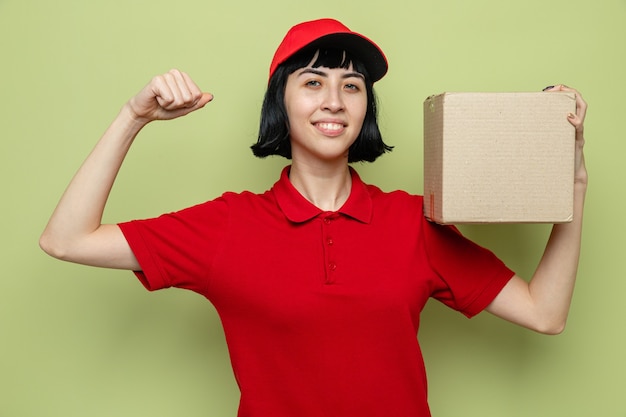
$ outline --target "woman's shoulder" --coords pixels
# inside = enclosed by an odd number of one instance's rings
[[[270,190],[267,190],[262,192],[258,192],[247,190],[241,191],[227,191],[222,194],[217,200],[221,200],[235,204],[239,203],[246,204],[253,204],[266,202],[273,199],[273,196]]]
[[[376,185],[366,184],[366,186],[372,198],[374,199],[391,203],[412,204],[422,204],[423,200],[423,196],[418,194],[414,194],[409,192],[405,190],[399,189],[388,191],[384,191]]]
[[[388,191],[384,191],[377,186],[368,184],[367,187],[371,198],[374,211],[380,213],[385,213],[395,220],[403,222],[413,222],[422,223],[423,215],[423,195],[413,194],[404,190],[400,189]]]

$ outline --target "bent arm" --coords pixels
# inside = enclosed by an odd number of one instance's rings
[[[95,266],[113,268],[139,270],[139,265],[118,226],[101,223],[105,206],[115,179],[132,143],[139,132],[149,121],[170,119],[182,116],[200,108],[212,99],[211,95],[202,93],[186,74],[173,70],[166,74],[156,77],[124,106],[74,176],[61,198],[40,238],[40,246],[44,251],[52,256],[63,260]]]
[[[538,332],[548,334],[558,334],[564,330],[573,294],[579,260],[582,228],[582,213],[585,187],[577,184],[575,191],[575,207],[574,220],[570,223],[554,225],[542,258],[531,280],[527,282],[518,276],[514,276],[487,308],[490,313]]]
[[[76,173],[60,200],[40,238],[40,245],[45,252],[58,259],[96,266],[126,269],[138,269],[138,264],[119,229],[116,225],[102,225],[101,221],[105,205],[117,174],[128,151],[137,134],[146,123],[138,121],[130,114],[130,110],[125,106],[110,126]]]
[[[579,93],[574,90],[564,86],[556,86],[552,91],[574,91],[577,98],[577,113],[568,115],[569,122],[576,128],[574,191],[574,217],[572,222],[554,225],[542,257],[529,283],[515,275],[486,309],[497,316],[541,333],[558,334],[564,330],[573,294],[579,261],[582,233],[584,203],[588,180],[583,153],[584,141],[583,125],[587,106]]]

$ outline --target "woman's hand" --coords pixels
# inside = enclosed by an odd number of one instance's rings
[[[203,93],[186,73],[174,69],[164,74],[156,76],[135,96],[125,105],[133,119],[145,123],[155,120],[168,120],[183,116],[205,106],[214,97],[209,93]]]
[[[575,173],[574,182],[578,184],[582,184],[586,185],[588,181],[588,177],[584,161],[584,155],[583,150],[585,142],[584,135],[584,124],[587,108],[587,104],[580,93],[575,89],[562,84],[546,88],[544,91],[552,92],[559,91],[571,92],[575,93],[576,99],[576,113],[571,113],[567,116],[568,120],[575,128],[576,133],[575,136]]]

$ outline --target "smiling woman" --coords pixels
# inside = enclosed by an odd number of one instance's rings
[[[330,47],[323,47],[309,46],[295,53],[272,72],[262,108],[258,142],[251,147],[255,155],[261,157],[272,155],[279,155],[291,159],[290,123],[285,106],[285,91],[288,78],[297,71],[305,68],[316,69],[322,68],[329,69],[347,69],[352,68],[352,72],[362,79],[362,88],[367,96],[366,111],[359,135],[350,148],[347,162],[356,162],[363,161],[372,162],[385,152],[391,151],[392,147],[384,144],[377,122],[377,102],[373,86],[374,81],[370,75],[367,67],[360,61],[352,56],[351,52],[340,50]],[[371,69],[377,75],[381,70]]]
[[[367,100],[362,75],[356,75],[352,68],[344,69],[339,68],[319,70],[308,67],[293,73],[289,76],[285,90],[285,102],[289,123],[292,160],[290,175],[291,182],[307,200],[325,211],[338,211],[346,201],[350,193],[351,177],[347,167],[350,148],[357,139],[365,116]],[[321,173],[326,178],[344,178],[343,182],[333,184],[327,181],[324,188],[338,186],[336,193],[330,194],[315,187],[322,184],[310,181],[310,174],[317,176]]]
[[[361,130],[367,107],[367,98],[362,75],[353,71],[351,67],[347,69],[338,68],[320,70],[307,67],[294,73],[289,76],[285,90],[285,101],[290,130],[290,139],[292,151],[292,169],[302,163],[315,165],[318,158],[326,163],[333,161],[346,165],[349,149],[355,141]]]
[[[575,215],[572,223],[555,225],[542,259],[529,284],[520,278],[491,252],[463,237],[456,228],[429,223],[423,215],[423,197],[402,191],[386,192],[363,182],[349,161],[373,161],[391,148],[383,142],[377,123],[373,84],[387,72],[387,60],[376,44],[333,19],[323,19],[295,25],[287,34],[272,60],[258,143],[252,147],[256,156],[279,155],[292,159],[272,188],[262,194],[226,192],[219,198],[155,218],[102,225],[102,215],[112,185],[130,147],[140,130],[151,121],[177,118],[200,109],[212,100],[186,73],[176,70],[157,76],[125,105],[69,184],[39,241],[44,251],[60,259],[92,265],[132,270],[148,290],[179,287],[197,292],[210,301],[219,313],[241,394],[239,415],[250,417],[348,417],[429,416],[424,362],[417,338],[421,312],[431,297],[471,318],[484,310],[541,333],[561,332],[568,313],[578,262],[583,204],[587,180],[582,150],[586,104],[577,93],[577,112],[567,117],[576,130]],[[573,91],[566,86],[557,86],[549,91]]]

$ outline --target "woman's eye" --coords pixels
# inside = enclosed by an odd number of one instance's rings
[[[360,89],[358,85],[354,84],[346,84],[345,88],[352,91],[359,91]]]
[[[315,80],[310,80],[306,82],[307,87],[308,86],[316,87],[320,85],[321,85],[319,81]]]

